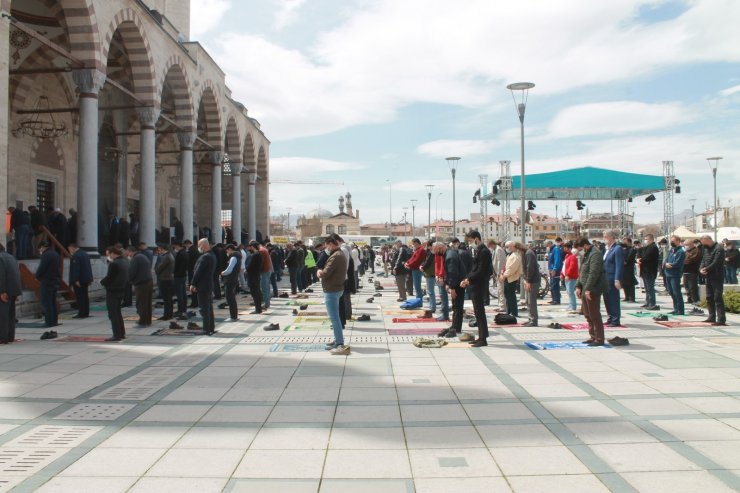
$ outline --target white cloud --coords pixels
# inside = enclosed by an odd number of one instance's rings
[[[692,120],[692,116],[689,110],[681,103],[650,104],[633,101],[613,101],[572,106],[561,110],[553,119],[549,127],[549,136],[554,138],[607,134],[618,134],[647,131],[681,124]]]
[[[405,105],[428,102],[476,107],[500,105],[510,97],[504,86],[515,79],[533,80],[537,85],[532,94],[547,95],[646,75],[659,70],[697,62],[731,62],[740,61],[740,32],[731,20],[740,18],[740,1],[714,0],[687,3],[687,10],[677,18],[649,25],[635,20],[639,7],[654,0],[625,0],[617,2],[583,2],[579,0],[517,4],[477,0],[450,2],[443,0],[382,0],[356,3],[338,28],[318,34],[315,42],[301,51],[286,49],[258,37],[233,33],[220,37],[214,55],[226,69],[235,95],[250,108],[275,140],[323,134],[359,124],[388,122]],[[465,27],[450,32],[450,25]]]
[[[196,40],[201,36],[218,26],[226,13],[231,7],[231,0],[192,0],[190,8],[191,39]]]
[[[490,152],[494,146],[494,142],[490,140],[437,140],[422,144],[417,148],[417,152],[435,158],[444,158],[450,156],[458,156],[462,157],[486,154]]]
[[[737,93],[740,93],[740,85],[736,85],[725,89],[721,91],[720,92],[719,94],[726,97]]]
[[[296,21],[298,12],[301,7],[305,2],[305,0],[277,0],[278,10],[275,15],[274,26],[278,30],[283,29],[294,23]]]
[[[307,157],[273,157],[270,161],[270,178],[276,180],[281,180],[332,181],[334,182],[341,181],[342,175],[334,173],[345,171],[354,171],[363,169],[367,166],[355,163],[336,161],[324,159]],[[329,175],[324,174],[327,172],[333,172]]]

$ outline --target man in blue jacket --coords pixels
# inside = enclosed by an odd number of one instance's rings
[[[605,305],[608,316],[606,326],[616,327],[621,325],[621,311],[620,300],[621,280],[623,275],[624,263],[624,255],[621,245],[617,244],[615,231],[606,231],[604,235],[606,246],[604,257],[604,268],[607,276],[608,286],[604,294]]]
[[[555,245],[550,250],[547,257],[549,275],[550,277],[550,284],[551,300],[548,304],[555,305],[559,305],[561,302],[560,282],[560,276],[563,265],[564,257],[562,247],[562,238],[558,237],[555,240]]]
[[[46,243],[43,243],[38,247],[41,254],[41,259],[36,271],[35,276],[40,283],[40,302],[44,315],[46,327],[54,327],[58,325],[58,312],[56,296],[60,283],[60,255]]]
[[[74,291],[76,299],[78,313],[72,317],[81,319],[89,317],[90,308],[88,288],[93,281],[93,277],[90,259],[88,255],[85,251],[80,249],[76,243],[69,244],[69,250],[72,255],[70,261],[70,265],[69,284]]]
[[[681,283],[683,272],[685,257],[685,253],[680,237],[673,235],[670,240],[670,248],[664,266],[664,271],[666,276],[667,288],[673,300],[673,310],[668,314],[680,315],[684,315],[684,302],[681,290]]]

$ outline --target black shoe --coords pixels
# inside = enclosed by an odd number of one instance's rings
[[[365,302],[369,303],[373,303],[374,299],[374,298],[371,297],[365,300],[367,301]]]
[[[176,330],[180,330],[184,328],[176,322],[175,321],[171,321],[169,325],[169,329]]]
[[[716,321],[716,320],[710,317],[702,321],[704,323],[715,323]]]
[[[536,322],[529,321],[521,325],[524,327],[536,327],[538,326],[537,322]]]
[[[303,291],[307,293],[313,293],[314,291],[312,290],[314,289],[308,288]]]
[[[370,321],[371,317],[367,314],[362,314],[364,315],[360,315],[357,319],[357,321]]]
[[[103,341],[108,342],[118,342],[122,340],[122,338],[110,337],[111,338],[107,338]]]
[[[437,337],[446,337],[447,332],[448,334],[449,329],[442,329],[437,335]],[[454,333],[454,330],[453,331]],[[42,337],[43,339],[43,336]]]
[[[727,326],[727,323],[725,322],[714,322],[710,325],[715,326]]]
[[[40,340],[45,340],[50,338],[50,333],[51,332],[47,331],[40,336]]]
[[[605,346],[604,345],[606,344],[602,341],[593,341],[587,344],[587,345],[591,347]]]
[[[486,340],[484,339],[477,339],[470,344],[471,347],[481,347],[486,346],[488,345]]]
[[[640,308],[647,308],[649,306],[646,302],[645,304],[640,305]]]
[[[300,305],[299,308],[301,310],[305,310],[309,307],[308,306],[307,304],[303,304],[305,305]]]
[[[663,321],[668,321],[668,317],[665,315],[662,314],[655,317],[653,317],[653,320],[657,322]]]
[[[656,305],[652,305],[654,306],[650,306],[646,307],[646,310],[653,311],[659,311],[660,309],[660,307]]]
[[[228,304],[226,303],[220,303],[218,306],[219,309],[224,309],[228,307]]]
[[[376,293],[375,292],[374,297],[382,297],[382,294],[380,293]]]
[[[606,326],[611,327],[621,327],[621,323],[619,322],[612,322],[607,324],[606,325]]]
[[[263,327],[263,330],[268,331],[275,331],[280,329],[280,325],[277,323],[273,323]]]
[[[668,315],[674,315],[678,314],[676,310],[671,310],[673,311],[668,312]]]
[[[297,309],[293,309],[292,312],[293,315],[298,315],[298,311]]]
[[[162,321],[167,321],[172,319],[172,317],[167,317],[163,316],[158,318],[155,320]]]
[[[458,333],[454,330],[450,329],[452,330],[447,330],[444,335],[445,338],[453,338],[458,336]]]

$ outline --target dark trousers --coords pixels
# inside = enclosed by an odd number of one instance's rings
[[[202,323],[204,333],[209,334],[215,332],[215,323],[213,307],[213,293],[205,290],[201,291],[199,290],[197,294],[198,304],[203,322]]]
[[[588,323],[590,338],[595,341],[599,342],[603,342],[605,338],[604,331],[604,327],[602,317],[600,310],[600,296],[592,295],[591,300],[588,300],[584,291],[581,297],[583,313]]]
[[[627,277],[631,277],[631,279],[624,278],[622,282],[623,289],[624,293],[624,297],[625,301],[629,301],[636,302],[635,293],[635,285],[634,278],[631,274]]]
[[[681,277],[675,276],[667,277],[666,276],[667,288],[672,298],[673,304],[673,309],[679,314],[684,314],[684,304],[683,295],[681,291]]]
[[[58,311],[56,298],[58,289],[58,285],[49,285],[41,284],[40,289],[40,301],[42,309],[44,313],[45,323],[45,327],[52,327],[58,325]]]
[[[397,287],[399,294],[399,299],[403,300],[407,300],[407,295],[406,282],[408,275],[406,274],[396,274],[395,277]]]
[[[214,299],[218,299],[222,298],[222,297],[219,274],[220,274],[220,270],[216,269],[214,273],[213,294]]]
[[[519,282],[518,280],[511,282],[504,280],[504,295],[506,300],[507,312],[510,315],[517,317],[518,315],[518,307],[517,302],[516,287]]]
[[[136,301],[136,310],[139,317],[138,323],[141,325],[147,326],[151,325],[152,319],[152,302],[153,282],[149,281],[144,283],[134,286]]]
[[[77,305],[78,317],[88,317],[90,311],[89,292],[88,294],[89,284],[82,284],[79,287],[73,284],[73,289],[75,294]]]
[[[684,287],[685,287],[687,294],[687,299],[688,303],[699,303],[698,288],[698,273],[685,273],[683,276]]]
[[[310,280],[311,283],[316,283],[318,282],[318,278],[316,274],[317,270],[315,266],[308,269],[308,273]]]
[[[0,301],[0,342],[12,342],[15,340],[16,320],[16,296],[9,296],[8,302],[4,302]]]
[[[273,297],[277,298],[278,296],[277,278],[277,274],[276,271],[272,271],[270,278],[270,281],[273,293]]]
[[[177,312],[184,315],[187,310],[186,278],[182,277],[183,278],[174,278],[174,287],[175,293],[177,300]]]
[[[722,278],[706,278],[706,296],[709,318],[723,324],[726,322],[724,301],[723,300],[723,292],[724,284]]]
[[[224,283],[225,293],[225,297],[229,308],[230,318],[234,320],[238,319],[238,310],[236,297],[236,293],[238,289],[238,281]]]
[[[464,306],[465,289],[458,286],[451,288],[450,298],[452,298],[452,292],[455,292],[455,297],[451,301],[453,312],[452,323],[451,328],[460,333],[462,329]]]
[[[537,281],[536,283],[531,283],[530,291],[528,291],[526,296],[529,320],[530,323],[538,324],[538,308],[537,303],[539,290],[541,281]],[[560,295],[559,286],[558,288],[558,296]],[[559,279],[556,281],[559,282]]]
[[[174,284],[174,280],[163,280],[159,282],[160,295],[163,300],[164,310],[163,319],[169,319],[173,317],[173,306]]]
[[[552,301],[555,303],[561,303],[560,276],[556,275],[557,276],[550,276],[550,288]],[[536,293],[534,297],[537,297]]]
[[[249,289],[255,305],[255,310],[258,314],[262,312],[262,297],[260,283],[260,277],[248,277],[247,280]]]
[[[291,292],[292,294],[296,294],[297,293],[298,285],[298,269],[296,268],[289,268],[289,276],[291,288]]]
[[[127,281],[123,294],[123,305],[121,306],[131,306],[133,303],[132,285],[128,282]]]
[[[621,315],[620,294],[614,284],[616,282],[612,279],[608,279],[608,287],[604,294],[605,307],[608,315],[607,323],[621,325]]]
[[[352,317],[351,293],[346,289],[345,289],[343,294],[340,298],[339,303],[340,318],[344,328],[346,325],[346,321]]]
[[[124,292],[116,292],[106,291],[106,306],[114,338],[119,339],[125,338],[125,327],[121,311],[121,307],[124,297]]]
[[[485,310],[484,298],[487,291],[487,284],[484,286],[475,286],[471,291],[471,299],[473,304],[473,308],[478,330],[478,339],[485,340],[489,335],[487,320]]]

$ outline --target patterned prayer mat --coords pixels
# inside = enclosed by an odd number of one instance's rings
[[[588,323],[564,323],[560,325],[563,329],[576,331],[587,330],[589,329]],[[616,330],[626,329],[626,326],[621,325],[617,327],[606,327],[605,325],[605,330],[611,330],[618,329]]]
[[[573,349],[607,349],[613,347],[608,344],[601,346],[590,346],[579,341],[526,341],[525,345],[530,348],[536,350],[550,350]]]
[[[325,344],[301,344],[288,343],[284,344],[273,344],[268,352],[316,352],[325,351]]]

